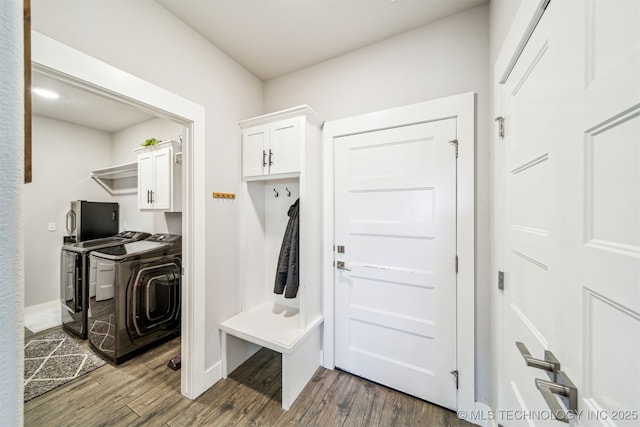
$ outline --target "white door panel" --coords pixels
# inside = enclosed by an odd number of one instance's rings
[[[524,342],[533,356],[541,359],[545,350],[553,351],[562,368],[578,388],[578,414],[570,416],[574,425],[640,425],[640,219],[640,26],[640,2],[631,1],[594,1],[576,2],[557,0],[551,2],[502,89],[507,133],[501,144],[504,150],[504,267],[505,271],[503,351],[505,359],[502,384],[504,410],[543,411],[536,419],[505,420],[504,425],[562,425],[559,421],[543,417],[553,414],[534,384],[535,378],[550,379],[544,371],[526,366],[514,342]]]
[[[455,271],[456,237],[456,170],[455,147],[449,142],[455,139],[455,118],[338,138],[335,143],[335,243],[345,247],[345,252],[336,254],[336,259],[345,263],[347,270],[336,270],[336,366],[375,381],[450,408],[456,408],[455,378],[449,373],[456,369],[456,275]]]
[[[268,159],[270,163],[269,170],[270,174],[288,173],[299,172],[301,165],[301,152],[304,138],[303,131],[303,121],[301,117],[291,119],[283,120],[271,125],[270,135],[269,154]]]

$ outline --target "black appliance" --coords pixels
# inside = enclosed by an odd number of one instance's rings
[[[63,241],[66,243],[72,243],[113,236],[118,233],[119,227],[119,207],[118,203],[103,202],[91,202],[83,200],[71,201],[70,209],[66,216],[66,227],[68,234]]]
[[[181,305],[181,236],[170,234],[155,234],[147,239],[93,251],[90,255],[91,262],[96,262],[96,269],[91,272],[91,281],[96,283],[96,294],[89,299],[88,332],[89,346],[110,363],[118,364],[167,340],[180,335]]]
[[[61,278],[60,282],[61,292],[61,318],[63,328],[83,339],[87,339],[87,314],[89,297],[95,294],[95,283],[90,282],[90,271],[97,267],[90,262],[89,255],[91,251],[97,250],[145,239],[152,235],[149,233],[134,231],[123,231],[114,236],[103,238],[64,244],[61,251]]]

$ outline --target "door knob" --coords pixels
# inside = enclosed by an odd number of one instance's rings
[[[525,360],[527,365],[535,368],[540,369],[554,373],[554,374],[560,371],[560,363],[553,353],[545,349],[545,356],[544,360],[535,358],[531,355],[524,343],[520,342],[516,342],[516,346]]]
[[[576,387],[564,372],[560,371],[558,374],[558,378],[557,382],[553,382],[540,379],[535,379],[535,383],[537,388],[541,393],[545,401],[551,410],[555,418],[559,421],[569,423],[570,418],[569,414],[577,414],[578,410],[578,392]],[[562,399],[568,410],[566,413],[555,397],[557,395]]]

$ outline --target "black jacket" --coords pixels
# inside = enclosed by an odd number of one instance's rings
[[[295,298],[299,287],[299,199],[288,209],[289,221],[286,228],[282,243],[278,261],[275,280],[274,293],[279,294],[284,294],[285,298]]]

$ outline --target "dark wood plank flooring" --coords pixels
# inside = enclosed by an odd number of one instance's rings
[[[281,409],[281,355],[263,348],[225,380],[220,381],[193,401],[180,395],[180,371],[173,371],[166,366],[167,361],[181,351],[179,337],[117,367],[106,365],[78,379],[25,403],[24,426],[285,426],[471,426],[466,422],[458,419],[455,413],[340,371],[320,368],[288,412]],[[26,333],[27,338],[34,334]]]

